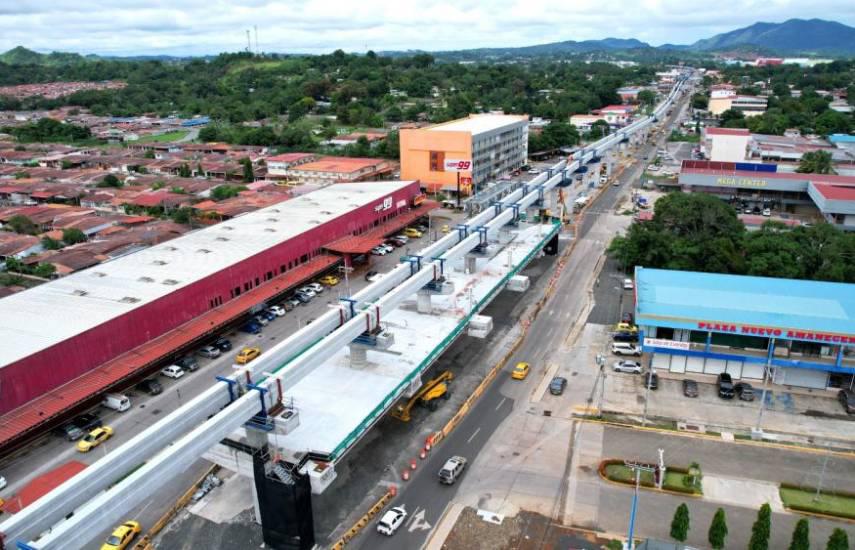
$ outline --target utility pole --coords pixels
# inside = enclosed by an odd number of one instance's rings
[[[763,416],[768,388],[769,378],[771,375],[771,362],[774,352],[774,348],[776,340],[773,338],[770,339],[769,348],[767,351],[767,360],[764,366],[764,372],[763,387],[761,395],[760,408],[755,428],[752,435],[754,437],[762,438],[762,429],[761,425]]]
[[[650,391],[650,387],[652,383],[653,377],[655,374],[655,369],[652,365],[652,359],[651,361],[650,368],[648,373],[643,375],[647,377],[645,385],[646,390],[645,393],[644,412],[643,410],[642,427],[646,426],[646,418],[648,410],[649,397]]]
[[[825,453],[823,460],[822,468],[821,470],[819,483],[817,487],[816,493],[813,499],[814,503],[819,500],[822,489],[824,482],[824,477],[826,472],[829,455]]]
[[[640,481],[640,476],[642,471],[655,472],[656,468],[652,466],[639,464],[634,462],[626,461],[625,465],[635,472],[635,488],[631,508],[628,532],[628,540],[625,549],[628,550],[634,550],[634,530],[637,513],[637,506]]]

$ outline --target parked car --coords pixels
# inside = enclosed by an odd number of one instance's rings
[[[770,217],[771,215],[771,209],[769,208],[764,208],[762,212],[762,215],[766,217]]]
[[[628,290],[633,290],[634,288],[634,284],[632,279],[628,278],[627,278],[623,280],[623,289]]]
[[[843,407],[847,414],[855,414],[855,391],[848,389],[841,389],[838,394],[838,399]]]
[[[298,300],[291,299],[287,299],[281,303],[281,306],[284,310],[286,312],[292,311],[296,306],[300,305]]]
[[[366,281],[371,282],[375,281],[379,275],[377,271],[368,271],[365,275],[364,277]]]
[[[461,456],[453,456],[448,459],[438,473],[440,483],[449,485],[454,484],[457,479],[461,476],[467,464],[467,459]]]
[[[177,379],[181,378],[185,374],[184,370],[180,367],[176,365],[171,365],[161,370],[161,374],[165,376],[170,378]]]
[[[688,379],[684,379],[682,384],[683,386],[683,392],[684,396],[692,398],[697,398],[699,394],[698,383],[694,380]]]
[[[638,342],[638,332],[633,333],[629,332],[615,332],[612,337],[615,342]]]
[[[417,230],[423,233],[427,232],[429,228],[428,225],[426,225],[422,223],[419,224],[415,226],[414,226]]]
[[[240,328],[241,332],[252,334],[257,334],[261,332],[262,326],[254,320],[250,320]]]
[[[231,341],[224,337],[219,337],[212,345],[222,352],[226,352],[232,350],[232,346]]]
[[[563,377],[554,377],[551,381],[549,385],[549,390],[552,395],[562,395],[567,385],[567,379]]]
[[[387,536],[392,536],[403,523],[407,516],[407,512],[401,507],[393,507],[384,514],[383,515],[378,522],[377,527],[378,532]]]
[[[657,373],[648,371],[645,375],[644,380],[644,384],[645,388],[649,388],[651,390],[658,390],[658,382],[659,378]]]
[[[241,365],[246,364],[250,362],[256,358],[261,355],[261,349],[258,347],[245,347],[236,355],[236,363]]]
[[[526,378],[530,370],[530,365],[526,362],[519,362],[514,368],[511,374],[512,379],[522,380]]]
[[[264,318],[268,323],[276,319],[278,315],[268,310],[270,309],[264,309],[257,314]]]
[[[111,427],[107,426],[102,426],[91,431],[77,443],[77,450],[80,452],[87,452],[96,447],[108,439],[113,435],[113,431]]]
[[[163,389],[162,385],[154,378],[143,380],[143,381],[137,384],[136,388],[139,390],[149,394],[150,395],[157,395],[162,393]]]
[[[621,372],[635,374],[639,374],[642,372],[642,368],[641,363],[637,362],[624,360],[613,363],[613,370],[617,372]]]
[[[333,286],[338,285],[340,281],[338,277],[333,275],[325,275],[319,279],[319,283],[329,286]]]
[[[406,245],[406,241],[393,237],[389,239],[383,244],[394,246],[393,247],[399,248],[402,247]]]
[[[734,390],[739,399],[743,401],[753,401],[755,397],[754,390],[750,383],[740,382],[734,385]]]
[[[298,296],[294,295],[294,296],[289,299],[288,299],[286,303],[290,304],[292,307],[292,309],[297,307],[311,300],[309,299],[311,298],[306,297],[306,301],[301,300]]]
[[[308,296],[312,298],[316,297],[318,294],[313,288],[307,285],[307,286],[302,287],[297,291]]]
[[[126,411],[130,409],[131,405],[130,399],[125,395],[117,393],[108,393],[103,396],[101,403],[101,406],[120,412]]]
[[[135,536],[141,532],[141,527],[139,523],[135,521],[127,521],[116,528],[101,547],[101,550],[124,550],[129,547]]]
[[[407,227],[404,231],[404,235],[410,238],[418,238],[422,237],[422,232],[412,227]]]
[[[0,490],[1,490],[7,486],[7,482],[5,477],[1,476],[0,477]]]
[[[313,297],[308,294],[304,293],[300,291],[296,291],[294,295],[294,298],[301,304],[305,304],[311,301]]]
[[[393,252],[395,247],[387,243],[382,243],[382,244],[378,246],[382,247],[387,253],[389,253]],[[394,237],[395,240],[400,241],[401,236],[396,236],[398,237]],[[403,241],[403,243],[406,244],[406,240]]]
[[[718,392],[719,397],[726,399],[732,399],[734,396],[734,386],[731,375],[727,373],[720,373],[717,378]]]
[[[622,322],[615,325],[614,330],[616,332],[637,333],[638,331],[637,326]]]
[[[195,372],[199,367],[197,360],[192,356],[185,356],[176,360],[174,363],[186,371]]]
[[[388,254],[387,249],[386,251],[385,247],[377,246],[371,249],[371,254],[374,255],[382,256]]]
[[[252,319],[258,324],[263,327],[268,325],[269,323],[268,319],[264,316],[260,314],[255,314]]]
[[[441,227],[440,231],[445,234],[449,233],[450,232],[450,228],[448,224],[443,224]]]
[[[66,424],[56,429],[54,433],[70,441],[75,441],[81,438],[91,430],[102,426],[102,421],[95,413],[86,413],[78,416]]]
[[[276,317],[281,317],[286,314],[286,310],[281,306],[277,305],[273,305],[267,308],[267,312]]]
[[[221,353],[220,349],[214,345],[210,345],[200,348],[196,353],[201,356],[206,358],[213,359],[219,357]]]
[[[321,295],[324,291],[324,286],[316,282],[314,282],[306,285],[306,287],[312,290],[317,295]]]
[[[642,348],[636,344],[625,342],[613,342],[611,345],[611,351],[614,355],[623,356],[642,356]]]

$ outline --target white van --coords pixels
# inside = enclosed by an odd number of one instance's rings
[[[123,412],[129,409],[131,405],[129,398],[126,395],[112,393],[105,395],[102,401],[102,406],[115,410],[119,412]]]
[[[611,350],[614,355],[623,356],[627,355],[638,356],[642,356],[642,351],[640,346],[631,343],[623,342],[613,342],[611,345]]]

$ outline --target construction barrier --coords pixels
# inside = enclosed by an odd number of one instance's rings
[[[141,539],[133,548],[136,550],[149,550],[153,548],[151,541],[168,523],[178,512],[188,504],[193,495],[208,476],[215,473],[219,469],[218,465],[214,464],[206,470],[204,474],[195,482],[191,486],[186,492],[179,497],[173,506],[169,508]]]
[[[394,497],[397,493],[397,487],[391,486],[385,494],[349,529],[345,533],[336,543],[331,546],[331,550],[340,550],[366,527],[372,518],[376,516]]]

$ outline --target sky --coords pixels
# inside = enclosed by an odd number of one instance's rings
[[[21,45],[40,52],[61,51],[106,55],[203,55],[247,49],[246,29],[251,30],[253,50],[257,26],[259,51],[285,53],[328,53],[339,48],[349,52],[420,49],[431,51],[484,47],[521,46],[568,40],[602,39],[607,37],[634,38],[656,45],[664,43],[685,44],[760,21],[781,22],[791,18],[823,18],[855,26],[855,3],[851,0],[719,0],[481,0],[288,0],[276,2],[257,0],[4,0],[0,2],[0,52]]]

